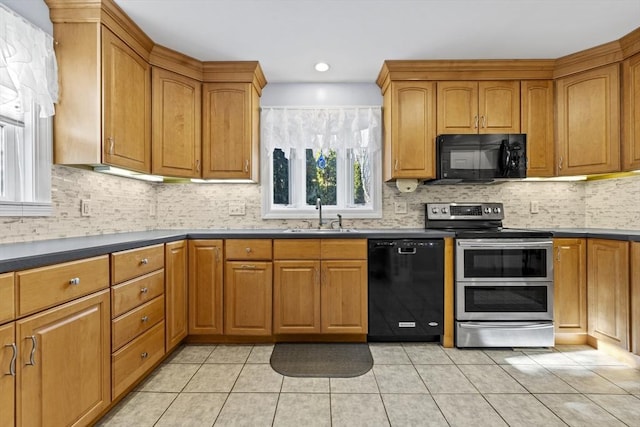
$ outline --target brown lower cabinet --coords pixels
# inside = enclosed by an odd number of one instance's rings
[[[554,319],[556,338],[556,343],[586,343],[587,337],[587,244],[585,238],[555,238],[554,243]]]
[[[17,352],[15,336],[15,322],[0,326],[0,369],[4,370],[0,374],[0,409],[0,425],[5,426],[11,426],[15,425],[15,369],[16,363],[12,361]]]
[[[240,335],[267,336],[272,334],[272,262],[260,261],[226,261],[225,266],[224,293],[224,330],[226,335]]]
[[[640,242],[630,242],[630,272],[631,300],[630,304],[631,308],[631,331],[632,335],[631,340],[631,351],[640,356]]]
[[[44,311],[15,322],[17,351],[16,376],[16,426],[56,426],[87,425],[111,403],[110,381],[110,299],[108,290],[104,290],[63,305]]]
[[[366,334],[368,330],[366,239],[276,239],[274,243],[274,284],[273,321],[275,334],[308,334],[321,333],[350,334]]]
[[[223,287],[223,240],[189,240],[188,245],[189,250],[188,257],[189,269],[188,276],[188,335],[221,335],[223,331],[223,301],[222,297]]]
[[[588,238],[587,251],[588,317],[588,332],[591,337],[614,344],[629,351],[629,242],[624,241]]]
[[[165,321],[166,326],[165,337],[166,341],[165,345],[167,353],[178,345],[188,334],[188,247],[186,239],[175,242],[167,243],[165,246]]]

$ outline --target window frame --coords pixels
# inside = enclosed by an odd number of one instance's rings
[[[24,122],[20,122],[4,116],[0,116],[1,137],[2,143],[5,147],[5,165],[0,165],[0,169],[7,192],[5,196],[0,193],[0,217],[18,217],[51,216],[53,212],[51,197],[52,132],[52,117],[42,118],[38,116],[39,107],[33,103],[28,112],[25,112]],[[22,127],[22,131],[18,133],[18,127]]]
[[[372,180],[371,196],[372,200],[370,206],[349,206],[348,201],[353,199],[353,153],[350,153],[350,149],[336,148],[337,196],[337,205],[323,205],[323,214],[326,218],[340,214],[345,218],[359,219],[382,218],[382,178],[381,173],[382,155],[380,150],[369,152],[373,157],[371,166]],[[273,180],[274,176],[273,163],[273,153],[264,154],[267,159],[262,166],[262,219],[314,219],[318,217],[318,213],[314,205],[305,204],[306,197],[305,154],[296,152],[292,148],[289,160],[289,188],[291,204],[286,206],[273,204]]]

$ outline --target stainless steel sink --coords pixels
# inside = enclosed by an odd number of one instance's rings
[[[317,229],[309,228],[311,229],[299,228],[295,228],[291,229],[286,229],[282,232],[289,233],[321,234],[342,233],[357,233],[358,230],[348,228],[336,229]]]

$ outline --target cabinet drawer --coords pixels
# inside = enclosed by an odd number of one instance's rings
[[[271,260],[272,256],[272,239],[229,239],[225,241],[225,259],[230,260]]]
[[[117,318],[112,321],[112,347],[113,351],[118,349],[130,341],[134,338],[164,319],[164,297],[162,295],[140,306]]]
[[[108,255],[103,256],[17,272],[16,275],[17,289],[18,316],[38,311],[94,292],[109,286],[109,262]]]
[[[133,384],[148,370],[158,361],[164,356],[164,321],[162,321],[137,338],[132,341],[116,352],[112,356],[112,370],[113,400],[117,397]]]
[[[157,271],[124,283],[112,287],[112,318],[115,318],[136,307],[151,300],[156,297],[164,293],[164,269]]]
[[[111,270],[112,276],[112,284],[117,284],[122,282],[142,275],[164,267],[164,245],[161,244],[152,246],[124,251],[111,254],[112,260]]]
[[[14,277],[14,273],[8,273],[4,274],[0,274],[0,324],[15,319],[15,310]]]
[[[321,239],[321,259],[340,260],[367,260],[367,239]]]
[[[320,239],[279,239],[273,241],[273,257],[277,260],[316,260],[320,259]]]

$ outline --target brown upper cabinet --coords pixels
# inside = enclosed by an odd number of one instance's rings
[[[636,54],[623,62],[623,118],[622,169],[626,171],[640,169],[640,54]]]
[[[161,68],[153,67],[152,74],[153,101],[152,116],[153,140],[152,148],[153,156],[152,173],[158,175],[197,178],[201,177],[201,133],[202,83],[196,80]]]
[[[555,175],[555,151],[554,128],[554,96],[552,80],[523,80],[521,84],[521,133],[526,134],[527,142],[527,176],[534,177],[550,177]]]
[[[520,81],[439,81],[437,85],[437,134],[512,133],[520,133]]]
[[[203,91],[203,178],[236,179],[243,179],[258,181],[259,149],[259,92],[251,83],[205,83]]]
[[[384,94],[383,103],[384,125],[384,181],[399,178],[409,178],[426,179],[435,178],[436,90],[436,82],[418,81],[400,81],[391,83],[389,88]]]
[[[59,164],[107,164],[147,173],[151,172],[151,68],[140,54],[108,28],[97,22],[56,22],[54,13],[51,14],[54,19],[54,36],[57,42],[56,53],[58,61],[61,98],[56,108],[54,132],[54,163]]]
[[[617,63],[564,77],[556,80],[557,112],[558,175],[590,174],[615,172],[620,170],[620,88],[619,67]]]

